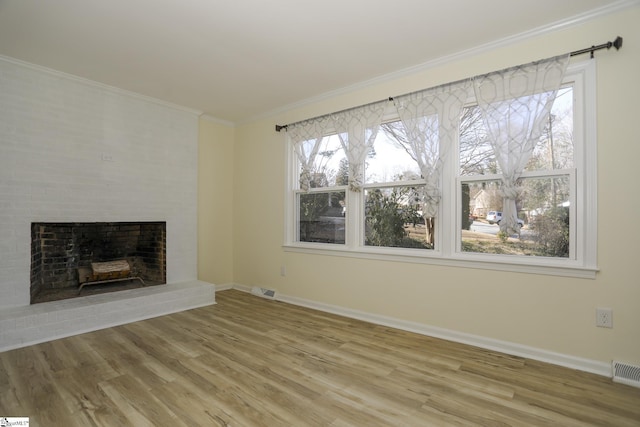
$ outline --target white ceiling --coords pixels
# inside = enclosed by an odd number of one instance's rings
[[[396,0],[392,1],[368,0],[0,0],[0,54],[195,109],[222,120],[239,123],[301,101],[412,67],[541,28],[553,28],[623,7],[636,0]],[[586,40],[585,44],[606,42]]]

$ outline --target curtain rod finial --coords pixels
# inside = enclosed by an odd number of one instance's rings
[[[618,50],[622,47],[623,42],[623,38],[619,36],[617,36],[612,45]]]
[[[287,129],[288,125],[277,125],[276,123],[275,128],[276,132],[280,132]]]

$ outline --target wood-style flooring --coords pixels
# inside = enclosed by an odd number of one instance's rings
[[[384,327],[266,299],[232,290],[215,295],[219,304],[0,353],[0,416],[29,416],[31,426],[51,427],[96,426],[437,426],[640,426],[640,389],[614,383],[608,378]]]

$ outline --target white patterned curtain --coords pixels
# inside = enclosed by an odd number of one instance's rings
[[[436,218],[441,197],[440,177],[445,157],[458,134],[460,117],[462,108],[468,96],[469,82],[443,86],[393,98],[400,119],[403,125],[409,152],[416,161],[426,184],[423,196],[423,214],[424,218]]]
[[[515,67],[474,78],[474,89],[476,98],[481,111],[490,142],[503,175],[502,179],[503,213],[500,225],[501,231],[511,234],[518,233],[516,199],[520,191],[517,183],[540,138],[565,72],[569,59],[569,55],[563,55],[529,64]]]
[[[312,119],[290,125],[287,128],[287,132],[290,138],[293,143],[295,152],[301,166],[300,181],[300,189],[304,191],[308,191],[310,187],[310,183],[312,175],[312,169],[323,139],[331,122],[328,117],[319,117],[321,118]]]
[[[363,180],[363,165],[367,155],[372,147],[381,123],[387,105],[386,101],[363,106],[332,114],[331,116],[342,146],[346,153],[349,164],[349,188],[353,191],[361,191]]]

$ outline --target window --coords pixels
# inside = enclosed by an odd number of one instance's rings
[[[408,144],[403,124],[399,120],[382,125],[365,162],[364,207],[364,246],[371,246],[397,248],[432,249],[433,245],[432,235],[428,233],[424,222],[422,200],[425,186],[417,163]]]
[[[464,88],[459,107],[444,101],[446,111],[455,113],[453,138],[443,137],[447,120],[435,103],[421,113],[419,123],[406,120],[400,108],[413,108],[395,101],[384,105],[384,112],[358,137],[366,143],[354,158],[346,135],[336,132],[338,122],[325,119],[309,134],[296,130],[289,130],[291,146],[286,250],[338,254],[350,256],[584,277],[594,277],[596,269],[596,176],[595,124],[584,119],[595,114],[594,94],[595,85],[593,60],[569,66],[555,95],[554,107],[544,117],[543,130],[527,154],[523,168],[513,181],[506,180],[505,164],[496,158],[498,150],[492,143],[492,131],[487,129],[480,107],[468,85]],[[423,135],[435,136],[436,144],[422,139],[416,147],[416,128]]]
[[[302,242],[338,244],[345,244],[346,189],[348,174],[348,161],[336,135],[307,140],[300,144],[301,158],[306,160],[298,162],[297,173],[300,188],[296,192],[297,220],[297,241]]]
[[[517,193],[515,200],[517,220],[516,228],[510,233],[500,228],[504,200],[502,184],[502,170],[488,141],[489,135],[484,127],[478,106],[467,106],[462,113],[459,156],[460,191],[463,196],[461,216],[462,220],[461,251],[467,252],[572,258],[575,246],[574,210],[571,206],[571,199],[575,194],[575,176],[573,119],[574,115],[573,94],[573,85],[562,87],[557,93],[552,110],[546,117],[544,131],[537,142],[520,178],[516,182]]]

